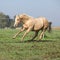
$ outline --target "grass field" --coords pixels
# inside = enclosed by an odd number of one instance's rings
[[[60,30],[52,30],[52,32],[50,33],[46,32],[46,37],[40,41],[38,41],[38,37],[33,41],[29,41],[32,37],[34,33],[35,32],[31,32],[25,37],[23,42],[20,42],[20,40],[24,32],[19,35],[16,39],[12,39],[13,35],[20,30],[12,29],[0,29],[0,60],[60,60]]]

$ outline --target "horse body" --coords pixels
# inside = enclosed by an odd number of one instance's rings
[[[23,28],[12,38],[15,38],[18,34],[26,29],[28,30],[24,33],[24,34],[22,38],[23,39],[29,31],[33,31],[31,30],[35,31],[35,37],[34,35],[33,40],[38,34],[39,30],[43,29],[42,30],[42,31],[40,35],[40,39],[41,39],[44,33],[48,27],[49,25],[48,20],[44,17],[34,18],[25,14],[21,14],[23,15],[16,16],[14,26],[17,26],[21,21],[23,24]]]
[[[40,18],[31,18],[25,23],[22,25],[26,28],[29,28],[31,25],[32,29],[32,30],[36,31],[37,30],[42,30],[40,29],[45,27],[46,29],[48,27],[48,23],[47,19],[43,17],[38,17]]]

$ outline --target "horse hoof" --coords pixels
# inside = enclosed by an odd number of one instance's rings
[[[15,39],[15,37],[12,38]]]

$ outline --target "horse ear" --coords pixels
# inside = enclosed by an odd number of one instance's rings
[[[13,17],[16,18],[18,16],[16,15]]]
[[[16,18],[16,15],[13,17]]]
[[[20,15],[17,16],[20,18]]]
[[[19,15],[18,16],[19,18]]]

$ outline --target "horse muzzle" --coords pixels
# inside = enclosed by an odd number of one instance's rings
[[[14,24],[14,27],[17,27],[17,24]]]

